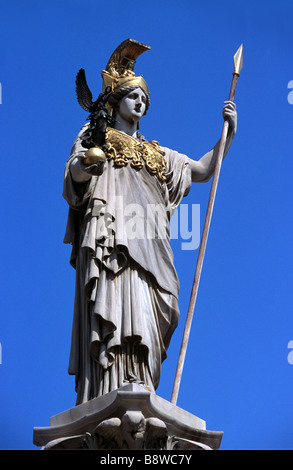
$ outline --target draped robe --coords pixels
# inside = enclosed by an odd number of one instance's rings
[[[124,384],[131,382],[141,383],[153,391],[157,388],[160,376],[161,364],[166,357],[166,352],[179,318],[178,300],[179,282],[174,266],[173,254],[170,245],[170,218],[180,203],[181,199],[188,194],[191,184],[191,169],[186,156],[162,147],[166,161],[166,181],[163,183],[145,167],[138,170],[129,165],[117,167],[112,160],[106,161],[102,176],[93,176],[86,183],[76,183],[71,176],[70,166],[75,158],[84,155],[85,149],[80,145],[85,126],[76,138],[70,157],[66,164],[63,195],[70,206],[64,242],[72,244],[71,263],[76,271],[76,282],[71,347],[68,372],[76,377],[77,404],[84,402],[118,388]]]

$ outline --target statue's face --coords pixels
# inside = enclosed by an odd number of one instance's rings
[[[130,92],[122,98],[119,104],[119,112],[120,116],[128,122],[133,123],[138,122],[144,114],[146,110],[146,104],[147,100],[146,96],[144,92],[141,88],[137,88]]]

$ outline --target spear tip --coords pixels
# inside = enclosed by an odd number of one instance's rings
[[[243,45],[242,43],[234,56],[234,74],[240,75],[240,71],[242,70],[243,66]]]

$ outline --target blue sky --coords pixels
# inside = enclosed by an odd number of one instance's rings
[[[292,2],[234,1],[152,0],[139,4],[131,0],[104,2],[88,0],[14,1],[1,3],[0,34],[0,80],[2,87],[0,150],[1,154],[1,301],[0,333],[1,353],[0,376],[0,449],[36,449],[32,442],[33,426],[47,426],[50,417],[75,405],[74,378],[67,375],[74,292],[74,270],[69,266],[70,247],[62,244],[68,208],[62,197],[63,172],[74,138],[87,117],[75,98],[75,76],[80,67],[84,67],[94,97],[101,91],[101,73],[116,45],[129,37],[150,45],[152,49],[137,59],[136,72],[144,75],[151,92],[151,106],[141,125],[141,133],[149,139],[198,159],[218,141],[222,127],[221,107],[228,96],[233,70],[233,56],[240,44],[244,44],[244,67],[239,80],[235,98],[239,117],[238,132],[222,169],[179,395],[177,405],[207,421],[207,429],[224,431],[221,449],[293,449],[293,368],[288,345],[293,338],[292,235],[293,106],[290,102],[288,84],[293,78],[293,57]],[[198,251],[182,250],[182,239],[172,241],[180,283],[180,324],[173,337],[157,393],[166,400],[170,399]],[[191,210],[192,204],[200,204],[201,229],[211,186],[207,184],[195,184],[184,202]]]

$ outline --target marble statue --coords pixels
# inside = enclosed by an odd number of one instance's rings
[[[72,244],[71,264],[76,269],[76,284],[69,370],[76,378],[77,405],[117,389],[129,383],[140,384],[154,392],[159,384],[161,366],[179,318],[178,298],[179,284],[173,261],[173,255],[170,245],[169,220],[183,198],[188,195],[192,182],[207,182],[213,175],[218,143],[198,161],[163,146],[156,141],[148,141],[138,133],[139,124],[150,105],[149,90],[143,76],[135,76],[134,67],[137,57],[149,47],[130,39],[125,41],[115,50],[102,74],[104,89],[94,103],[82,68],[77,76],[77,98],[82,107],[90,113],[87,123],[81,129],[74,143],[70,157],[66,164],[63,195],[69,205],[69,214],[64,242]],[[223,117],[229,121],[229,131],[224,154],[226,154],[236,133],[237,121],[236,107],[232,101],[227,101],[223,109]]]

